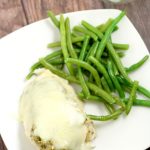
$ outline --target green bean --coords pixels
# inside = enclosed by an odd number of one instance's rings
[[[66,63],[70,63],[75,64],[87,70],[91,73],[92,73],[93,76],[95,80],[97,85],[100,87],[101,87],[101,81],[98,73],[95,68],[94,68],[90,65],[87,63],[83,61],[71,58],[67,58],[65,61]]]
[[[137,90],[144,95],[149,98],[150,98],[150,91],[143,87],[139,85]]]
[[[138,85],[137,91],[147,97],[150,98],[150,91],[143,87],[144,86]],[[125,79],[125,78],[118,76],[117,75],[117,79],[118,79],[120,83],[124,84],[129,87],[132,87],[133,86],[133,82],[131,80],[130,82]]]
[[[112,64],[114,75],[118,75],[119,73],[115,63],[114,62],[111,56],[109,55],[110,60]]]
[[[86,98],[89,100],[94,100],[98,102],[103,102],[104,100],[97,96],[93,95],[90,95]]]
[[[134,99],[133,101],[133,105],[137,106],[141,106],[150,107],[150,100],[146,100],[138,99]],[[128,99],[125,99],[124,102],[127,103],[128,103]]]
[[[123,98],[125,98],[125,94],[120,85],[120,84],[115,76],[114,72],[113,71],[112,64],[109,60],[108,62],[108,67],[107,65],[108,69],[108,72],[110,76],[110,77],[112,80],[114,84],[114,85],[116,88],[120,97]]]
[[[112,18],[109,18],[105,23],[98,26],[97,25],[97,29],[99,29],[103,34],[107,29],[111,24],[112,24],[113,20]]]
[[[39,62],[47,69],[48,69],[59,76],[63,78],[67,77],[61,72],[63,71],[58,70],[53,66],[47,62],[44,58],[40,58],[42,59],[39,59]]]
[[[26,77],[27,80],[31,78],[32,76],[33,74],[34,76],[34,70],[35,70],[42,67],[41,63],[39,61],[37,62],[31,66],[30,71],[28,75]],[[62,50],[57,50],[59,51],[56,51],[52,53],[51,53],[43,58],[45,59],[46,60],[52,61],[50,60],[61,56],[62,54]],[[57,62],[61,61],[59,60],[55,61],[54,60],[54,64],[59,64]]]
[[[80,82],[73,76],[67,74],[60,70],[59,70],[52,65],[47,62],[44,58],[41,58],[39,61],[44,67],[52,72],[57,75],[65,79],[74,83],[80,84]]]
[[[86,98],[82,92],[78,94],[78,97],[83,100],[83,99],[86,100],[97,102],[103,102],[105,106],[110,113],[113,113],[115,110],[112,104],[111,106],[109,103],[105,102],[105,100],[104,100],[99,97],[94,95],[90,95]]]
[[[28,80],[34,75],[34,71],[31,70],[27,75],[25,79]]]
[[[53,43],[49,43],[47,46],[47,48],[54,48],[62,46],[61,45],[61,43],[59,42],[51,42]]]
[[[71,39],[72,43],[77,44],[78,46],[78,43],[81,48],[82,44],[81,43],[79,44],[78,42],[82,42],[84,40],[84,36],[81,36],[81,35],[77,37],[72,37]],[[56,42],[49,43],[47,47],[50,48],[54,48],[62,46],[61,45],[60,41]],[[117,45],[118,45],[118,49],[123,50],[123,46],[128,44],[122,44],[112,43],[113,47],[116,49],[117,49]],[[120,44],[120,49],[119,47]],[[98,32],[99,32],[99,31],[98,30]],[[102,34],[102,36],[103,36],[103,35]],[[102,38],[102,37],[101,36],[101,38]]]
[[[78,76],[82,89],[83,92],[86,97],[88,97],[90,94],[90,92],[86,84],[84,76],[83,76],[81,68],[78,68]]]
[[[79,98],[83,100],[83,99],[86,100],[97,102],[103,102],[107,109],[110,113],[113,113],[115,110],[113,106],[113,105],[108,104],[110,103],[105,102],[105,100],[103,100],[103,99],[99,97],[94,95],[90,95],[86,98],[82,92],[81,92],[79,93],[78,94]]]
[[[81,85],[84,95],[87,97],[90,95],[90,92],[85,82],[84,75],[83,77],[82,71],[80,67],[78,67],[78,75]],[[85,52],[86,52],[89,41],[89,36],[86,36],[84,40],[82,48],[79,56],[79,60],[84,60],[85,56]]]
[[[57,42],[55,42],[49,43],[47,47],[50,48],[60,47],[61,46],[61,42],[59,41]],[[80,42],[84,40],[84,36],[80,36],[72,38],[71,37],[72,43],[75,43]]]
[[[150,55],[146,55],[146,56],[141,59],[141,60],[136,63],[132,65],[128,68],[126,68],[126,71],[129,72],[127,73],[132,72],[136,70],[140,67],[148,60],[149,56]]]
[[[120,28],[116,25],[113,30],[112,32],[114,32],[118,30]]]
[[[31,68],[31,71],[30,72],[26,77],[27,80],[31,78],[32,76],[33,74],[34,76],[34,71],[37,69],[41,68],[44,66],[39,62],[35,63]],[[47,62],[53,65],[60,65],[64,64],[64,60],[62,57],[55,59],[57,58],[53,59],[49,59],[51,60],[46,59],[46,57],[43,59],[47,60]]]
[[[72,38],[74,38],[80,36],[80,34],[78,34],[78,33],[73,31],[71,34]]]
[[[123,10],[119,15],[119,16],[114,19],[112,23],[108,28],[105,33],[102,39],[102,40],[99,45],[96,56],[97,59],[100,59],[106,45],[108,40],[109,40],[110,35],[112,32],[117,23],[124,17],[125,13]]]
[[[53,65],[57,65],[64,64],[64,60],[63,57],[62,57],[55,59],[47,60],[47,62]]]
[[[72,45],[71,33],[70,28],[70,22],[69,18],[66,18],[65,26],[66,28],[66,39],[68,50],[70,54],[71,57],[73,58],[77,58],[77,55]]]
[[[89,54],[87,54],[87,59],[86,57],[88,64],[89,62],[88,57],[91,56],[95,57],[94,56],[96,55],[96,51],[99,44],[99,43],[100,42],[96,41],[93,46],[93,48],[91,48],[90,52],[89,50]]]
[[[94,34],[95,35],[97,35],[101,40],[103,37],[103,33],[101,32],[95,27],[87,22],[83,20],[81,23],[87,30],[88,28],[87,32],[88,31]]]
[[[124,57],[126,55],[122,52],[117,52],[118,56],[120,57]],[[102,57],[108,57],[110,55],[106,52],[103,52]]]
[[[108,93],[94,84],[88,82],[87,84],[90,90],[92,90],[95,94],[99,96],[103,99],[110,104],[114,104],[116,102],[114,98]]]
[[[109,41],[107,41],[107,45],[106,45],[108,50],[110,54],[114,60],[114,63],[115,61],[117,67],[120,72],[127,80],[131,81],[128,76],[125,70],[119,57],[115,51],[115,50],[112,45]],[[86,28],[95,33],[100,39],[104,39],[104,40],[107,38],[104,38],[103,34],[96,28],[85,21],[82,21],[82,25]],[[122,14],[118,16],[120,17],[121,15],[123,18],[124,13],[120,13]],[[99,50],[99,48],[98,47],[97,53],[100,53],[98,52]],[[119,21],[118,18],[117,16],[117,19],[116,17],[117,21]],[[115,23],[111,24],[114,25],[114,24]],[[101,41],[100,43],[102,43]],[[115,22],[116,24],[116,21]],[[98,59],[99,61],[99,58]]]
[[[126,110],[126,114],[128,115],[131,110],[133,103],[133,102],[136,97],[136,91],[138,87],[138,81],[134,81],[133,83],[133,87],[132,87],[129,99],[127,103]]]
[[[90,37],[94,39],[94,41],[97,41],[98,37],[93,33],[80,26],[76,26],[72,29],[75,31],[77,31],[85,34],[90,36]]]
[[[84,36],[77,36],[79,37],[72,38],[72,43],[81,42],[84,40]]]
[[[69,58],[68,50],[67,47],[66,36],[65,23],[63,15],[61,15],[60,18],[60,31],[61,41],[61,45],[62,51],[64,58],[65,59]],[[73,75],[74,74],[73,69],[71,65],[72,64],[66,63],[66,65],[71,75]]]
[[[48,60],[47,61],[47,62],[53,65],[60,65],[64,64],[64,60],[63,57],[58,57],[60,58],[56,58]],[[36,69],[44,67],[40,64]],[[33,69],[32,71],[34,71]]]
[[[123,44],[117,43],[113,43],[114,50],[115,49],[124,50],[128,50],[129,48],[129,44]]]
[[[80,53],[79,60],[84,60],[85,58],[85,54],[87,49],[87,45],[88,47],[90,37],[89,36],[85,36],[85,37],[82,48]]]
[[[84,97],[86,96],[81,92],[79,94],[78,92],[78,97],[83,100],[83,99],[86,100],[97,102],[104,102],[106,100],[103,100],[103,99],[99,97],[94,95],[89,95],[88,97]]]
[[[60,23],[57,19],[52,11],[48,11],[47,13],[48,17],[50,17],[55,26],[59,28],[60,27]]]
[[[105,36],[101,33],[103,32],[101,32],[96,28],[87,22],[86,21],[82,21],[82,25],[86,28],[94,33],[101,39],[105,38],[103,37]],[[119,47],[122,51],[124,48],[124,50],[129,48],[129,45],[128,44],[124,44],[112,43],[112,44],[115,49],[119,49]]]
[[[90,119],[97,121],[105,121],[114,119],[120,115],[121,115],[123,111],[121,110],[123,109],[119,109],[117,110],[113,113],[109,115],[103,116],[87,115]]]
[[[52,53],[51,53],[45,57],[43,58],[47,60],[48,60],[58,56],[61,56],[62,54],[62,50],[57,50],[59,51],[56,51]],[[38,62],[36,63],[31,66],[31,70],[33,71],[38,68],[39,68],[40,64],[40,62]]]
[[[113,20],[112,18],[109,18],[105,23],[97,26],[96,28],[99,29],[102,33],[106,33],[105,32],[110,25],[112,24]],[[118,30],[120,28],[117,26],[116,25],[113,31],[114,32]]]
[[[105,91],[108,91],[106,92],[111,93],[110,89],[107,82],[103,76],[101,79],[101,81],[102,85]]]
[[[106,80],[111,90],[112,89],[113,90],[114,89],[113,84],[104,66],[96,59],[92,56],[90,56],[89,59],[97,68],[97,70],[101,73],[102,73]]]
[[[105,28],[105,24],[100,24],[102,25],[98,25],[96,28],[103,33],[105,33],[105,29],[106,31],[108,27],[106,26]],[[120,28],[117,26],[115,26],[114,30],[111,32],[114,32],[118,30]],[[104,29],[103,30],[103,28],[104,28]]]
[[[113,59],[115,63],[117,68],[118,68],[118,70],[122,75],[124,78],[130,82],[131,82],[131,79],[129,78],[127,73],[126,72],[125,68],[124,68],[120,59],[116,52],[111,43],[108,42],[107,44],[107,48],[109,52],[109,53]]]
[[[74,31],[72,31],[71,35],[72,33],[72,36],[76,37],[81,36],[85,36],[85,34],[83,33],[78,32]]]
[[[94,56],[96,51],[98,45],[98,41],[95,41],[92,45],[87,54],[85,59],[86,63],[88,61],[88,57],[91,55]],[[92,54],[93,52],[94,54]]]

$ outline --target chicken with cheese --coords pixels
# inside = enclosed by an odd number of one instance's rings
[[[95,135],[94,131],[93,123],[87,117],[83,109],[83,105],[76,95],[74,89],[69,85],[67,81],[55,75],[48,70],[42,69],[36,72],[34,77],[29,80],[25,88],[21,97],[20,104],[20,118],[23,124],[25,131],[26,136],[34,143],[38,149],[43,150],[92,150],[91,142]]]

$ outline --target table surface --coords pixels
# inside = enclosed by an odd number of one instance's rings
[[[0,0],[0,37],[2,37],[26,25],[36,21],[47,17],[46,14],[47,10],[51,10],[57,14],[62,13],[75,11],[82,10],[92,9],[113,8],[126,10],[128,16],[142,37],[148,48],[149,50],[150,48],[150,0],[134,0],[133,2],[126,4],[117,4],[107,3],[100,0]],[[0,150],[6,150],[6,148],[0,136]]]

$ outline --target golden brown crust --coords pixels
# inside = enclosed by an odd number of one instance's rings
[[[95,137],[95,131],[93,122],[88,118],[87,118],[85,122],[86,128],[87,126],[87,130],[86,141],[84,142],[89,142],[93,140]]]

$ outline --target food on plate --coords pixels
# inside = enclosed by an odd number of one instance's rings
[[[122,63],[121,58],[125,56],[125,51],[129,50],[129,44],[113,43],[111,34],[119,30],[119,26],[118,24],[125,15],[124,10],[114,19],[110,18],[104,23],[96,26],[84,20],[81,21],[81,25],[74,26],[71,30],[70,23],[70,19],[60,15],[60,20],[49,10],[48,15],[60,33],[60,41],[53,42],[48,44],[48,48],[55,48],[53,52],[44,57],[39,59],[39,61],[32,65],[29,73],[26,78],[29,82],[23,93],[21,98],[20,111],[21,116],[25,129],[26,135],[41,149],[87,150],[92,148],[90,143],[95,135],[93,125],[91,120],[99,121],[116,120],[120,115],[124,113],[128,116],[134,105],[150,107],[150,100],[146,99],[137,99],[138,93],[150,99],[150,91],[140,85],[139,81],[134,80],[129,77],[129,73],[137,70],[148,60],[149,56],[148,54],[138,62],[127,68]],[[82,103],[87,101],[103,103],[108,111],[108,115],[103,116],[103,115],[86,114],[83,110]],[[77,90],[76,94],[69,83],[73,83],[78,85],[81,90]]]
[[[24,126],[25,132],[27,136],[39,149],[44,150],[61,150],[59,149],[68,150],[92,150],[91,144],[91,140],[95,137],[95,132],[92,121],[87,117],[83,109],[83,105],[81,101],[80,101],[75,93],[73,88],[69,85],[67,81],[55,75],[48,70],[42,69],[36,71],[34,76],[28,82],[25,88],[21,97],[20,106],[20,117],[22,122]]]
[[[48,14],[53,23],[60,32],[60,41],[54,42],[48,44],[48,48],[59,48],[59,50],[56,50],[45,57],[41,59],[31,67],[31,70],[27,77],[28,80],[33,74],[35,70],[39,68],[44,68],[48,69],[57,75],[67,80],[71,83],[75,83],[81,86],[81,91],[77,94],[80,99],[85,102],[88,101],[95,101],[102,102],[106,107],[109,112],[109,114],[105,116],[88,115],[91,119],[101,121],[111,120],[112,119],[117,118],[124,112],[129,115],[133,105],[143,106],[150,107],[150,100],[143,100],[137,98],[137,93],[141,94],[150,99],[150,91],[140,85],[140,82],[131,79],[128,74],[140,68],[148,59],[149,55],[144,56],[140,61],[134,64],[127,68],[122,64],[121,58],[125,56],[125,51],[129,49],[129,44],[115,43],[113,44],[111,34],[119,30],[118,24],[125,15],[123,10],[115,19],[109,18],[106,22],[99,25],[95,26],[88,22],[84,20],[81,21],[81,25],[74,26],[72,31],[70,25],[70,20],[67,16],[66,20],[62,14],[59,19],[55,16],[53,12],[49,11]]]

